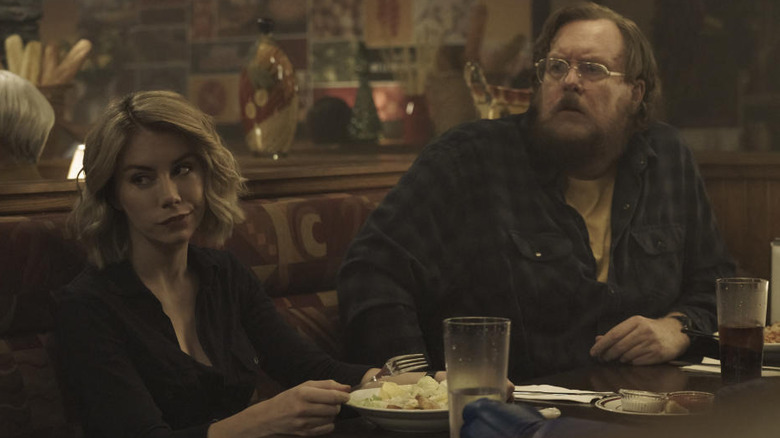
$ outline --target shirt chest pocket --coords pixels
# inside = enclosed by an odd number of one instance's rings
[[[668,225],[642,228],[632,230],[631,237],[637,249],[634,261],[634,273],[639,288],[656,298],[660,297],[670,302],[678,295],[682,278],[682,257],[684,250],[684,232],[682,227],[677,225]]]
[[[519,262],[514,271],[513,285],[522,304],[538,310],[537,315],[557,315],[565,320],[571,311],[576,311],[576,301],[571,298],[576,296],[583,276],[583,267],[573,255],[573,246],[571,241],[562,234],[550,233],[523,234],[512,232],[511,236],[513,244],[519,254]]]
[[[528,261],[541,263],[554,262],[568,257],[572,252],[572,245],[570,241],[562,235],[551,233],[542,233],[531,235],[522,235],[513,232],[511,235],[514,243],[521,256]]]

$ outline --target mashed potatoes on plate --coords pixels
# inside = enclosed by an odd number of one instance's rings
[[[414,410],[448,409],[446,380],[440,383],[428,375],[420,379],[416,384],[408,385],[401,385],[391,382],[383,383],[377,394],[370,397],[358,400],[352,400],[351,404],[358,406],[370,408]]]
[[[765,327],[764,331],[765,343],[780,343],[780,322],[776,322],[769,326]]]

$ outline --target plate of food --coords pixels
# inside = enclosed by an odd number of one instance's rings
[[[764,327],[764,352],[776,353],[780,353],[780,320],[770,325]],[[715,332],[713,335],[717,339],[719,336],[719,332]]]
[[[646,391],[620,389],[619,395],[605,397],[595,402],[595,406],[603,410],[622,414],[639,416],[664,417],[697,414],[709,411],[712,407],[714,399],[714,394],[700,391],[679,391],[667,393],[658,393]]]
[[[380,427],[387,430],[405,432],[438,432],[448,430],[449,424],[446,381],[440,383],[430,377],[426,376],[413,385],[398,385],[392,382],[384,382],[380,388],[359,389],[352,392],[348,405],[358,411],[360,415]]]
[[[780,321],[778,321],[764,328],[764,352],[780,353]]]

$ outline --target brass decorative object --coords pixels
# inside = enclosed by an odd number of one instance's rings
[[[241,73],[239,87],[239,98],[246,143],[250,150],[256,155],[270,157],[275,159],[286,156],[293,143],[298,121],[298,88],[292,64],[287,56],[270,36],[275,23],[270,19],[262,18],[258,20],[260,34],[250,54],[250,58]]]

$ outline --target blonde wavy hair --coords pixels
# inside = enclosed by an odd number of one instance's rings
[[[86,137],[83,165],[84,186],[79,188],[79,196],[67,222],[71,233],[85,245],[90,261],[100,268],[127,258],[130,249],[128,224],[125,214],[113,207],[116,194],[114,175],[122,152],[140,130],[177,135],[193,146],[204,167],[204,192],[206,210],[197,234],[210,243],[220,245],[231,235],[234,225],[244,220],[244,213],[239,204],[239,196],[246,189],[236,160],[220,138],[211,118],[199,110],[179,94],[168,91],[144,91],[130,94],[112,103]]]

